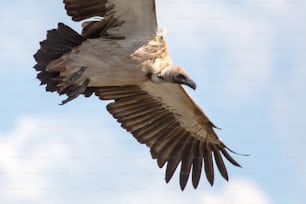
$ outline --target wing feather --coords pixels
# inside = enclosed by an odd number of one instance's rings
[[[186,144],[188,144],[184,142],[188,139],[189,133],[187,132],[185,132],[174,146],[170,155],[167,162],[166,173],[165,179],[167,183],[169,182],[173,175],[179,163],[182,159],[183,150],[184,150]]]
[[[132,117],[133,114],[137,114],[141,112],[143,112],[150,111],[152,115],[153,114],[152,110],[155,111],[159,111],[155,109],[160,108],[160,106],[152,104],[148,107],[142,106],[137,107],[136,105],[135,109],[130,109],[130,111],[122,111],[120,112],[114,109],[112,109],[108,108],[109,111],[113,111],[115,115],[116,113],[118,117],[119,119],[119,117],[123,119],[127,117]]]
[[[226,150],[224,146],[222,144],[222,147],[219,147],[220,150],[226,159],[229,161],[234,165],[238,167],[241,167],[240,164],[235,161]]]
[[[162,126],[164,128],[160,128],[160,132],[159,130],[158,134],[150,136],[151,137],[146,136],[142,139],[144,140],[143,142],[149,147],[154,147],[152,146],[156,143],[159,143],[160,138],[168,137],[169,132],[171,131],[174,126],[175,128],[176,121],[174,120],[170,120],[172,121],[169,121]],[[152,156],[153,158],[153,155]]]
[[[160,148],[159,155],[157,158],[157,162],[160,168],[162,168],[170,158],[173,151],[173,150],[177,144],[177,143],[181,143],[180,138],[182,138],[184,136],[183,133],[179,133],[178,135],[174,134],[171,135],[167,137],[163,140],[163,145],[160,145]]]
[[[150,36],[155,35],[157,30],[157,23],[155,9],[155,0],[133,0],[133,2],[126,0],[93,0],[89,1],[79,0],[64,0],[65,8],[67,12],[67,15],[71,16],[73,21],[80,21],[89,19],[93,17],[100,17],[100,19],[89,20],[83,23],[83,29],[82,33],[85,38],[95,38],[103,36],[107,36],[111,33],[114,35],[120,35],[125,37],[133,35]]]
[[[148,119],[153,116],[156,115],[158,116],[164,112],[164,110],[154,110],[154,108],[152,109],[143,109],[135,113],[135,112],[131,114],[127,114],[124,118],[123,116],[122,119],[118,119],[119,122],[124,123],[128,126],[129,126],[136,123],[141,122],[147,119]]]
[[[191,171],[192,173],[192,183],[194,188],[198,187],[202,171],[204,169],[207,179],[212,186],[214,182],[214,174],[213,157],[222,176],[227,180],[228,178],[227,172],[222,155],[233,164],[237,166],[239,165],[228,153],[225,146],[217,136],[213,129],[214,125],[204,114],[198,106],[192,102],[189,96],[184,91],[181,86],[168,84],[155,84],[150,82],[144,85],[117,86],[97,88],[96,94],[101,99],[112,99],[114,101],[107,105],[107,110],[115,117],[122,127],[129,131],[139,142],[147,145],[150,149],[152,158],[157,160],[157,164],[161,168],[166,165],[165,181],[169,182],[173,176],[180,162],[181,163],[180,174],[180,184],[182,191],[186,187]]]
[[[160,135],[152,146],[151,148],[151,152],[153,159],[159,159],[164,156],[161,156],[162,153],[166,154],[168,149],[167,150],[168,145],[167,141],[168,141],[173,138],[174,138],[178,135],[181,135],[183,131],[179,126],[180,125],[176,122],[173,126],[169,126],[169,131],[166,133],[162,135]]]
[[[197,143],[193,141],[197,140],[193,137],[191,136],[190,135],[185,143],[184,151],[183,152],[181,165],[180,176],[180,185],[182,190],[184,190],[188,181],[191,169],[193,159],[194,153],[193,155],[193,150],[196,144]]]
[[[161,119],[161,115],[162,117],[166,116],[166,113],[162,113],[160,116],[159,114],[151,116],[151,118],[148,118],[148,120],[141,122],[145,125],[141,128],[136,128],[130,127],[130,128],[135,136],[137,136],[138,139],[139,137],[143,132],[148,131],[152,128],[152,127],[151,123],[152,124],[156,125],[156,121],[157,122]]]
[[[80,21],[93,17],[97,16],[101,16],[102,17],[107,11],[106,4],[107,0],[93,0],[89,1],[75,0],[64,0],[65,8],[66,10],[68,15],[72,17],[72,20],[76,21]]]
[[[165,116],[165,117],[158,119],[160,120],[153,125],[151,125],[151,123],[149,128],[145,130],[141,130],[135,131],[135,134],[139,136],[139,140],[137,140],[141,143],[145,143],[145,140],[146,142],[148,138],[151,138],[157,135],[165,128],[172,122],[173,122],[173,119],[168,115]]]
[[[193,159],[192,176],[192,183],[195,189],[197,187],[199,183],[202,171],[203,156],[200,153],[200,141],[196,140],[194,141],[193,154]]]
[[[200,146],[200,151],[202,151],[202,155],[204,156],[204,167],[206,175],[206,177],[210,184],[213,185],[214,181],[214,169],[213,165],[212,154],[211,149],[207,146],[210,144],[205,143],[201,143]]]
[[[224,179],[228,180],[228,174],[224,163],[219,150],[217,149],[215,145],[212,145],[213,149],[213,152],[215,160],[216,163],[220,173],[223,177]]]

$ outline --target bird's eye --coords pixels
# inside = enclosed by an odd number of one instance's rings
[[[182,74],[181,73],[177,75],[177,79],[182,80],[186,80],[186,77]]]

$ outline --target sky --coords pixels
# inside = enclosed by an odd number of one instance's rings
[[[115,121],[105,109],[107,102],[99,100],[95,97],[87,98],[81,97],[63,106],[57,105],[65,98],[54,93],[47,93],[36,78],[33,55],[39,47],[39,42],[45,39],[46,31],[56,27],[58,22],[63,22],[80,32],[80,24],[72,21],[66,16],[62,1],[46,0],[33,0],[29,2],[15,0],[0,2],[0,73],[0,203],[10,204],[51,203],[80,203],[153,204],[173,203],[184,204],[190,203],[213,204],[231,203],[238,204],[272,204],[303,203],[306,199],[306,164],[305,160],[306,130],[306,26],[306,2],[301,0],[200,0],[188,1],[157,0],[159,27],[167,30],[165,37],[168,42],[174,62],[185,67],[190,76],[197,82],[197,91],[186,88],[194,99],[217,126],[223,129],[216,132],[230,148],[240,153],[250,154],[249,157],[233,155],[243,168],[236,168],[227,163],[230,179],[228,183],[217,174],[215,184],[212,188],[203,176],[196,191],[189,182],[184,192],[179,189],[179,177],[176,173],[169,185],[164,182],[164,169],[159,169],[155,161],[151,159],[148,148],[140,144]]]

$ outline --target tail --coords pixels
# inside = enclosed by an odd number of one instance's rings
[[[54,71],[50,72],[46,71],[46,68],[50,62],[61,57],[63,55],[70,52],[74,48],[81,45],[81,43],[87,39],[75,31],[62,23],[59,23],[57,29],[52,29],[47,32],[47,37],[44,41],[40,42],[40,49],[35,53],[34,57],[37,63],[34,67],[35,70],[38,71],[37,78],[41,81],[41,85],[46,84],[46,91],[52,92],[56,91],[60,94],[65,94],[69,95],[68,90],[63,90],[60,84],[62,81],[59,71]],[[91,93],[83,93],[86,95],[91,95]]]
[[[40,43],[40,49],[35,53],[34,57],[37,63],[34,67],[38,72],[37,78],[41,81],[41,85],[47,84],[46,91],[53,92],[59,90],[57,85],[61,82],[58,78],[60,74],[59,72],[47,72],[46,69],[47,65],[53,60],[57,59],[66,53],[70,52],[73,48],[78,46],[87,39],[80,35],[69,27],[63,24],[64,23],[59,23],[57,29],[52,29],[47,32],[47,39],[41,42]]]

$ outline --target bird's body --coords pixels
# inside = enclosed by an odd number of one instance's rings
[[[166,165],[166,182],[170,181],[179,163],[181,167],[180,174],[180,186],[184,189],[191,173],[193,186],[197,189],[203,168],[209,182],[213,185],[214,177],[213,157],[222,176],[227,180],[228,176],[222,156],[236,166],[240,166],[229,154],[227,148],[214,131],[215,126],[192,99],[181,85],[187,85],[195,90],[196,86],[183,68],[172,63],[168,47],[163,36],[158,33],[157,26],[154,0],[94,0],[90,1],[74,0],[64,0],[66,10],[73,20],[80,21],[97,16],[101,18],[84,22],[81,35],[62,23],[58,23],[58,29],[48,30],[47,39],[41,42],[41,47],[34,56],[37,63],[34,67],[38,72],[38,77],[42,84],[46,84],[46,90],[65,94],[69,97],[61,103],[65,104],[82,94],[87,97],[94,94],[103,100],[113,101],[107,105],[107,109],[121,125],[135,137],[139,142],[147,145],[150,149],[152,158],[157,160],[159,167]]]
[[[50,72],[61,71],[61,76],[68,77],[78,70],[82,66],[91,67],[85,71],[76,83],[80,83],[88,78],[90,82],[88,86],[92,87],[109,86],[138,84],[145,81],[150,80],[147,76],[148,73],[153,73],[168,67],[171,67],[172,65],[167,45],[162,36],[156,36],[152,39],[146,39],[141,37],[124,39],[105,39],[103,38],[89,39],[82,43],[82,45],[74,48],[70,52],[51,62],[45,69]],[[113,77],[116,72],[116,78]]]

